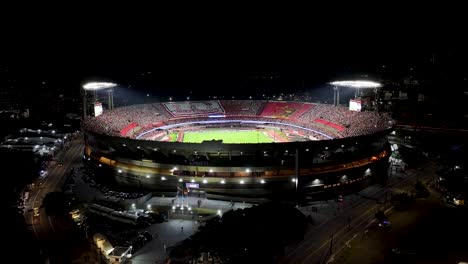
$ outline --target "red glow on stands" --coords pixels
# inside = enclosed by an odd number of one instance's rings
[[[132,123],[131,123],[120,131],[121,136],[126,136],[128,132],[132,130],[133,129],[138,126],[138,124],[134,122]]]
[[[323,125],[331,127],[341,132],[342,131],[346,128],[345,127],[328,121],[327,120],[319,119],[315,119],[314,122],[317,122],[323,124]]]
[[[313,105],[307,103],[285,102],[268,102],[265,106],[261,116],[268,117],[276,118],[291,119],[295,119],[299,117],[313,107]]]

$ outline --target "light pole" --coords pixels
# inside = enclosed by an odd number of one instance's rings
[[[343,81],[333,81],[328,84],[333,85],[334,93],[334,104],[335,106],[339,105],[340,96],[339,95],[339,87],[343,87],[352,88],[356,89],[355,93],[355,97],[359,96],[360,90],[361,89],[374,89],[377,98],[374,99],[378,100],[378,96],[377,89],[382,86],[380,83],[372,81],[366,80],[345,80]]]
[[[110,110],[113,109],[113,88],[117,86],[117,84],[116,83],[108,82],[88,82],[82,86],[83,90],[82,96],[83,104],[83,118],[87,116],[87,91],[93,91],[94,96],[93,100],[96,101],[96,94],[98,90],[110,89],[108,91],[108,106]]]

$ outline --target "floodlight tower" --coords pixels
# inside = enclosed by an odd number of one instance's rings
[[[87,91],[93,91],[93,100],[96,101],[97,95],[97,91],[107,89],[108,95],[108,103],[109,109],[113,109],[113,88],[117,86],[117,84],[116,83],[108,82],[88,82],[82,86],[83,90],[82,97],[83,95],[83,117],[87,117]]]
[[[343,87],[352,88],[356,89],[355,94],[355,98],[358,97],[360,89],[374,89],[374,93],[375,93],[377,98],[378,92],[378,88],[382,86],[380,83],[372,81],[366,80],[347,80],[343,81],[334,81],[329,83],[329,84],[334,86],[334,104],[335,106],[339,105],[339,87]],[[378,102],[376,102],[377,107],[376,108],[377,112],[378,110]]]

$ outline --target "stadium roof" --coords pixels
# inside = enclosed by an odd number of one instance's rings
[[[353,88],[377,88],[382,86],[380,83],[366,80],[346,80],[344,81],[338,81],[330,82],[329,84],[336,86],[346,87]]]

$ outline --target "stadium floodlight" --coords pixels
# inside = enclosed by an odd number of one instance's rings
[[[380,83],[372,81],[364,80],[348,80],[344,81],[336,81],[328,83],[334,86],[344,87],[355,88],[377,88],[382,86]]]
[[[112,88],[117,86],[117,84],[116,83],[106,82],[89,82],[83,85],[83,87],[84,90],[90,90],[94,91],[99,90]]]

